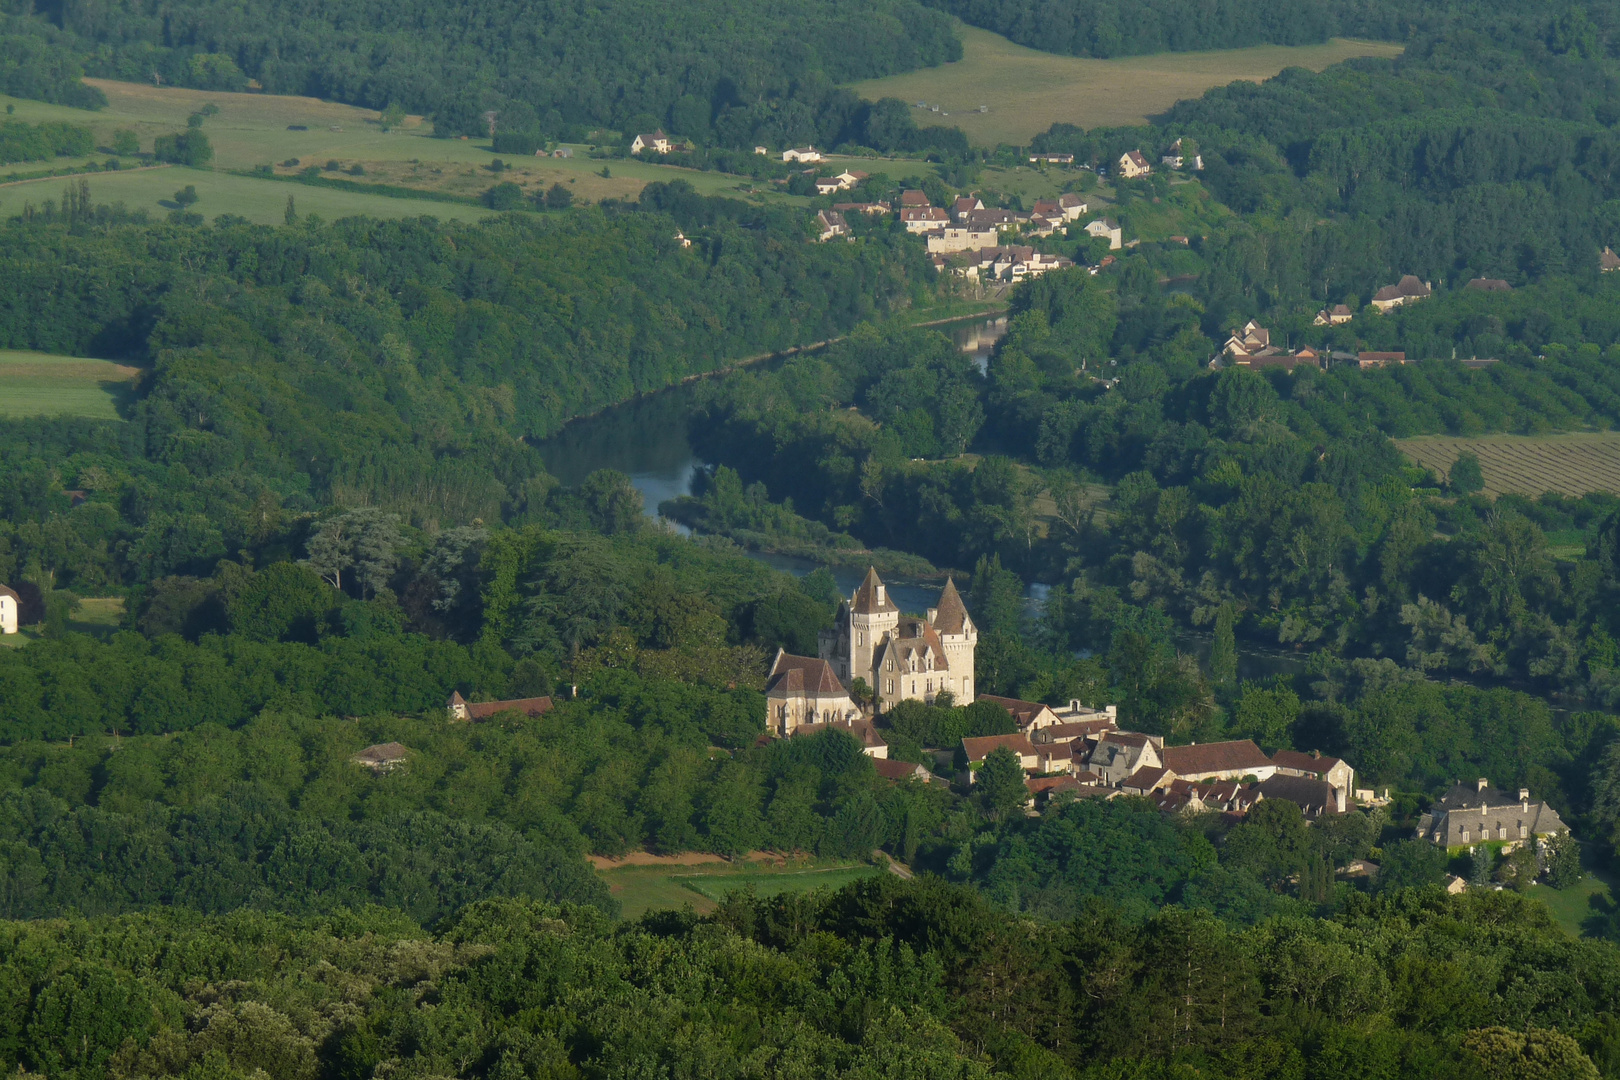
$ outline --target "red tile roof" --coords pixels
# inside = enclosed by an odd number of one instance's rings
[[[542,715],[554,707],[553,699],[548,696],[479,703],[465,703],[468,720],[483,720],[502,712],[515,711],[531,717]]]
[[[1038,754],[1035,748],[1023,734],[1008,734],[980,737],[963,738],[962,743],[963,749],[970,763],[982,760],[995,750],[1002,747],[1006,747],[1022,757],[1034,757]]]
[[[766,689],[767,694],[774,692],[785,693],[805,692],[815,694],[842,694],[846,692],[828,661],[781,652],[770,673]]]
[[[1279,750],[1272,755],[1272,760],[1278,767],[1318,774],[1324,774],[1340,763],[1340,759],[1331,756],[1313,755],[1291,750]]]
[[[893,781],[902,781],[913,778],[926,780],[930,774],[926,768],[915,763],[888,759],[875,759],[874,763],[878,774],[881,778]]]

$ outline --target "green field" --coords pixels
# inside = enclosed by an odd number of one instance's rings
[[[381,217],[431,216],[472,221],[488,213],[478,207],[331,190],[226,174],[270,164],[283,177],[309,165],[362,166],[364,176],[334,171],[324,174],[361,183],[387,183],[474,197],[496,183],[510,179],[532,193],[562,182],[582,205],[608,198],[635,198],[648,182],[684,178],[702,193],[738,195],[761,188],[756,197],[803,203],[737,176],[628,161],[593,161],[580,146],[573,159],[505,158],[512,167],[496,175],[487,168],[496,159],[487,140],[434,139],[421,117],[410,118],[402,129],[383,132],[375,112],[309,98],[197,91],[88,79],[108,96],[109,108],[92,112],[0,95],[0,103],[15,106],[15,119],[31,122],[60,120],[89,125],[105,147],[116,129],[135,130],[143,151],[150,151],[156,136],[185,129],[187,117],[209,103],[220,108],[203,126],[217,155],[211,169],[101,173],[90,177],[93,199],[162,214],[170,208],[162,205],[177,189],[193,183],[202,199],[193,209],[208,218],[227,212],[265,223],[281,222],[288,193],[294,194],[299,211],[329,218],[363,213]],[[18,183],[0,183],[0,215],[16,214],[25,203],[59,198],[64,179],[48,178]],[[106,152],[85,158],[15,165],[0,177],[103,161]],[[611,176],[598,175],[606,164]],[[298,167],[282,166],[296,158]]]
[[[1608,875],[1594,868],[1588,856],[1592,849],[1590,845],[1582,844],[1582,859],[1587,875],[1577,884],[1569,889],[1558,890],[1539,884],[1527,894],[1546,904],[1560,925],[1573,936],[1582,937],[1590,928],[1591,921],[1613,910],[1612,885]]]
[[[0,350],[0,416],[75,416],[99,419],[118,419],[117,404],[129,393],[140,373],[139,369],[102,360],[57,356],[25,351]]]
[[[726,894],[736,889],[751,888],[761,897],[815,888],[836,888],[883,871],[871,866],[846,864],[821,865],[795,863],[784,865],[738,862],[680,866],[629,866],[598,872],[621,904],[624,918],[635,918],[651,910],[682,908],[689,905],[701,914],[712,910]]]
[[[1491,496],[1513,493],[1535,497],[1552,491],[1575,497],[1590,492],[1620,493],[1620,433],[1578,433],[1536,437],[1508,435],[1469,437],[1427,436],[1395,441],[1398,448],[1415,462],[1430,469],[1443,478],[1462,451],[1473,451],[1481,462],[1485,492]]]
[[[1396,56],[1402,48],[1395,44],[1334,39],[1326,44],[1294,47],[1268,46],[1200,53],[1172,53],[1108,60],[1069,57],[1028,49],[990,32],[959,25],[965,56],[956,63],[853,84],[852,90],[870,100],[893,96],[912,104],[917,124],[959,126],[974,144],[992,146],[1001,143],[1023,144],[1058,121],[1086,127],[1139,124],[1178,101],[1198,96],[1209,88],[1240,80],[1260,81],[1292,66],[1319,70],[1356,56]],[[927,110],[914,107],[918,101],[928,103]]]

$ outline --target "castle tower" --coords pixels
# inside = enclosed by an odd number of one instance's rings
[[[978,633],[952,580],[948,578],[937,608],[928,611],[928,621],[940,638],[949,666],[951,691],[958,705],[970,704],[975,699],[975,655]]]
[[[879,645],[898,628],[900,615],[898,607],[888,595],[874,568],[869,568],[868,574],[853,594],[849,606],[847,655],[850,678],[861,677],[871,687],[877,687],[874,655]]]

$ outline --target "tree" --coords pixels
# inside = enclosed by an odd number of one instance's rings
[[[1471,451],[1463,451],[1453,463],[1448,472],[1448,484],[1453,491],[1460,494],[1470,494],[1481,491],[1484,486],[1483,472],[1477,455]]]
[[[505,212],[521,208],[523,201],[522,187],[513,182],[507,181],[490,187],[483,195],[484,204],[493,210]]]
[[[1567,831],[1550,836],[1546,844],[1545,854],[1547,883],[1555,889],[1566,889],[1578,884],[1583,877],[1579,844]]]
[[[1209,659],[1210,679],[1217,692],[1223,694],[1229,693],[1235,688],[1237,673],[1237,654],[1235,642],[1233,605],[1229,602],[1221,603],[1216,619],[1213,642]]]
[[[999,819],[1009,812],[1026,804],[1029,794],[1020,757],[1008,747],[998,747],[985,758],[974,781],[985,809],[993,817]]]
[[[188,209],[200,200],[194,185],[189,184],[174,193],[173,201],[183,209]]]
[[[206,164],[213,159],[213,149],[206,134],[199,129],[191,129],[184,132],[158,136],[154,142],[154,155],[157,160],[194,167]]]
[[[546,192],[544,198],[544,205],[547,210],[563,210],[569,208],[573,201],[573,193],[567,186],[559,182],[552,185]]]
[[[384,131],[401,126],[406,118],[406,111],[403,106],[396,101],[391,101],[388,105],[379,115],[379,124]]]
[[[1300,699],[1284,677],[1280,676],[1268,687],[1254,682],[1244,682],[1241,696],[1234,707],[1234,734],[1252,739],[1268,752],[1292,747],[1293,730],[1302,708]]]
[[[127,129],[119,129],[114,131],[110,148],[114,154],[122,156],[133,156],[139,154],[139,141],[135,132]]]
[[[288,226],[296,225],[298,221],[298,216],[296,211],[294,195],[288,194],[284,212],[284,224]]]
[[[1437,884],[1443,879],[1445,864],[1445,854],[1439,847],[1425,840],[1414,839],[1393,842],[1384,846],[1384,860],[1380,865],[1378,884],[1380,891],[1394,891],[1399,889]]]
[[[1575,1039],[1558,1031],[1527,1026],[1522,1032],[1502,1027],[1490,1027],[1469,1031],[1462,1041],[1463,1047],[1485,1080],[1598,1080],[1600,1073]]]

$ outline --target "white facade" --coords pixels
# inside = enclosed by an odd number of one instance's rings
[[[12,635],[19,632],[19,599],[17,594],[5,586],[0,585],[0,634]]]

